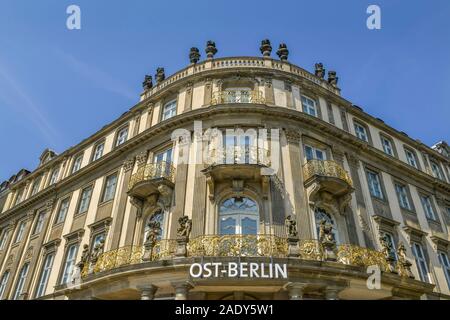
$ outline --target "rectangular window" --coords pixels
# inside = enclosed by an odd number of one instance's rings
[[[95,146],[95,147],[93,156],[92,161],[96,161],[97,160],[103,156],[104,147],[104,143],[101,143]]]
[[[407,149],[405,149],[405,152],[408,164],[416,168],[418,168],[418,167],[415,155],[413,152]]]
[[[102,202],[105,202],[113,199],[114,198],[117,182],[117,174],[115,174],[108,176],[106,179],[104,191],[102,198]]]
[[[312,147],[308,145],[305,145],[305,156],[307,160],[307,161],[315,159],[318,160],[326,160],[326,155],[325,151],[317,148]]]
[[[38,214],[38,216],[37,221],[34,229],[33,234],[39,234],[42,230],[44,224],[45,216],[46,212],[44,211],[43,211]]]
[[[22,268],[19,276],[18,283],[17,282],[15,293],[14,292],[13,300],[17,300],[19,299],[21,294],[22,294],[23,289],[26,279],[28,272],[29,267],[29,263],[26,263]]]
[[[154,156],[154,162],[155,164],[159,164],[156,168],[155,173],[155,177],[165,177],[170,176],[171,165],[172,161],[172,148],[170,148],[165,151],[158,154]]]
[[[19,204],[23,199],[24,192],[24,188],[22,188],[18,191],[17,196],[15,202],[17,204]]]
[[[354,123],[355,133],[358,138],[363,141],[368,142],[368,137],[367,132],[365,127],[357,123]]]
[[[435,177],[441,180],[445,181],[442,171],[439,165],[436,163],[432,161],[430,161],[431,166],[434,177]]]
[[[18,243],[18,242],[22,241],[22,240],[24,233],[26,225],[26,222],[24,221],[22,221],[19,226],[14,243]]]
[[[314,100],[309,98],[305,96],[301,96],[302,105],[303,111],[304,112],[310,115],[315,117],[317,116],[316,103]]]
[[[432,220],[436,220],[436,216],[432,205],[431,202],[431,200],[429,196],[422,196],[424,195],[420,196],[421,201],[425,214],[427,218]]]
[[[392,156],[394,156],[393,148],[391,140],[383,136],[381,136],[381,140],[384,152],[389,155]]]
[[[75,158],[72,168],[72,173],[74,173],[78,171],[79,170],[80,170],[83,158],[83,155],[79,155]]]
[[[10,273],[9,271],[5,271],[0,281],[0,299],[1,301],[4,297],[3,296],[5,292],[6,288],[9,278]]]
[[[52,171],[51,178],[49,184],[50,185],[52,185],[56,183],[58,178],[60,168],[58,167],[56,168]]]
[[[51,270],[53,265],[54,257],[54,253],[49,253],[51,254],[46,255],[42,269],[35,297],[38,298],[44,295],[46,290]]]
[[[4,230],[2,234],[1,233],[0,244],[0,250],[3,250],[5,248],[6,244],[7,238],[9,234],[8,230]]]
[[[42,177],[43,176],[38,176],[40,177],[37,177],[33,183],[32,192],[31,191],[31,196],[35,195],[39,190],[40,184]]]
[[[177,103],[176,99],[165,104],[163,108],[162,120],[166,120],[176,115]]]
[[[373,196],[380,199],[383,199],[383,192],[382,192],[380,179],[378,174],[374,172],[370,171],[368,171],[367,174],[370,193]]]
[[[439,260],[444,272],[446,278],[447,284],[450,290],[450,262],[447,254],[443,252],[438,252],[438,254]]]
[[[398,184],[395,184],[395,188],[399,201],[400,207],[404,209],[411,210],[411,208],[408,197],[406,186]]]
[[[128,127],[124,128],[123,128],[118,132],[116,140],[116,147],[119,146],[127,141],[128,135]]]
[[[57,216],[55,223],[56,224],[61,223],[64,221],[68,211],[70,199],[68,198],[66,198],[61,201]]]
[[[415,258],[421,281],[431,283],[428,271],[428,267],[423,250],[422,246],[421,245],[417,243],[413,243],[412,250],[413,248],[413,253]]]
[[[65,260],[63,272],[61,280],[61,284],[65,284],[69,282],[72,274],[73,273],[73,269],[75,265],[76,257],[78,249],[78,244],[73,244],[68,247]]]
[[[88,211],[89,206],[93,188],[91,186],[88,187],[82,190],[81,195],[79,206],[77,213],[79,214]]]

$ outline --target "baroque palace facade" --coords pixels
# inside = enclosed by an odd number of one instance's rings
[[[282,43],[277,51],[278,59],[271,58],[272,47],[267,39],[261,43],[262,57],[214,58],[217,51],[214,41],[207,42],[205,61],[200,61],[199,49],[192,48],[189,55],[191,65],[166,79],[163,68],[158,68],[155,79],[146,75],[140,101],[126,113],[77,145],[60,154],[46,149],[41,156],[40,165],[32,172],[22,170],[0,186],[0,299],[401,299],[450,299],[450,165],[448,144],[441,142],[431,148],[369,115],[341,96],[335,71],[326,72],[322,64],[317,63],[313,74],[288,62],[288,48]]]

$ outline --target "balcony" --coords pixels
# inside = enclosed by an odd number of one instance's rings
[[[317,189],[327,192],[335,196],[342,196],[351,193],[353,190],[353,183],[351,178],[347,172],[339,164],[334,161],[313,160],[309,160],[303,167],[304,183],[307,188],[313,184],[317,184]]]
[[[175,173],[175,169],[171,163],[162,161],[157,163],[149,164],[139,167],[136,173],[131,176],[128,188],[128,194],[132,199],[132,203],[141,209],[145,202],[150,200],[152,205],[157,201],[160,195],[165,196],[165,202],[169,201],[174,185]],[[153,195],[157,197],[151,201]]]
[[[235,104],[241,103],[260,104],[264,104],[265,102],[262,92],[255,90],[226,90],[224,91],[214,92],[211,102],[211,105],[226,104],[232,103]]]
[[[288,256],[288,239],[271,235],[206,235],[191,239],[187,246],[187,257],[260,257],[283,258]],[[93,267],[85,266],[81,273],[83,279],[90,274],[97,274],[127,266],[136,265],[146,262],[142,259],[145,250],[144,246],[127,246],[103,253]],[[389,272],[389,266],[382,252],[349,244],[337,245],[336,253],[337,259],[335,263],[366,268],[377,264],[382,271]],[[299,240],[299,258],[290,258],[314,261],[325,261],[323,248],[318,240]],[[160,261],[175,258],[176,239],[165,239],[157,242],[152,251],[150,261]],[[402,277],[409,277],[397,264],[395,272]]]

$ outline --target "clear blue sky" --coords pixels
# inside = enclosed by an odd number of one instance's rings
[[[327,69],[335,69],[338,73],[343,96],[373,115],[384,119],[386,123],[430,145],[442,139],[450,139],[450,0],[418,1],[383,0],[247,1],[243,0],[211,1],[174,1],[38,0],[0,0],[0,182],[23,168],[34,170],[42,151],[48,147],[60,152],[76,144],[125,112],[138,101],[143,78],[146,73],[154,75],[156,68],[163,65],[169,75],[188,64],[188,51],[191,46],[200,47],[204,59],[205,41],[215,40],[219,51],[217,57],[250,55],[259,56],[260,39],[269,38],[274,48],[281,42],[286,42],[291,53],[288,60],[312,72],[314,63],[322,61]],[[82,13],[82,30],[72,32],[66,28],[66,7],[71,4],[80,5]],[[366,10],[369,4],[378,4],[382,11],[382,29],[374,31],[366,29]]]

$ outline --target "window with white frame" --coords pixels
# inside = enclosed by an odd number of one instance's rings
[[[98,144],[95,147],[93,156],[92,161],[96,161],[97,160],[103,156],[104,146],[105,145],[103,142]]]
[[[105,202],[113,199],[114,198],[117,182],[117,174],[112,174],[106,178],[105,186],[102,198],[102,202]]]
[[[91,186],[87,186],[89,187],[84,188],[81,193],[80,200],[77,213],[80,214],[85,212],[88,211],[89,206],[92,194],[93,187]]]
[[[68,211],[69,206],[70,198],[66,198],[61,201],[60,205],[55,222],[55,224],[58,224],[63,222],[64,221]]]
[[[414,152],[410,150],[405,148],[405,153],[408,164],[416,168],[418,168],[416,157]]]
[[[431,281],[429,275],[428,267],[424,252],[422,247],[423,246],[418,243],[413,242],[412,249],[414,255],[417,267],[421,281],[431,283]]]
[[[33,234],[38,234],[42,231],[44,223],[45,217],[46,212],[45,211],[41,211],[38,215],[35,227],[34,228]]]
[[[355,132],[356,136],[361,140],[368,142],[368,136],[366,128],[362,125],[356,122],[354,124]]]
[[[24,285],[25,283],[29,268],[29,263],[25,263],[22,268],[20,272],[18,280],[15,291],[13,296],[13,300],[18,300],[23,292]]]
[[[173,155],[173,150],[174,149],[170,148],[164,151],[159,153],[154,156],[154,164],[156,164],[157,165],[155,169],[155,177],[169,177],[171,174],[171,166]]]
[[[259,218],[259,208],[257,203],[252,199],[245,197],[240,198],[238,197],[232,197],[223,201],[219,208],[219,231],[220,235],[254,235],[258,234]]]
[[[399,203],[401,208],[405,209],[410,210],[412,209],[408,198],[408,193],[407,189],[405,185],[397,184],[396,182],[395,187],[395,189],[398,197]]]
[[[26,225],[26,221],[21,221],[23,222],[20,222],[19,226],[15,239],[14,243],[18,243],[18,242],[22,241],[23,238]]]
[[[440,251],[442,252],[438,252],[439,261],[443,269],[446,279],[449,290],[450,288],[450,263],[448,255],[444,252]]]
[[[127,141],[128,135],[128,127],[125,127],[120,130],[117,135],[115,147],[119,146]]]
[[[177,102],[176,100],[172,100],[164,105],[163,110],[162,116],[162,120],[166,120],[176,115],[177,107]]]
[[[52,172],[50,180],[49,185],[52,185],[56,183],[58,178],[60,167],[56,167],[58,168],[55,168]]]
[[[9,235],[9,231],[5,229],[1,234],[0,241],[0,250],[3,250],[5,248],[8,235]]]
[[[394,156],[394,151],[392,143],[392,141],[386,137],[382,135],[381,136],[381,140],[384,152],[389,155],[392,156]]]
[[[439,179],[445,181],[445,179],[442,171],[439,165],[436,163],[432,161],[430,161],[431,167],[434,177],[438,178]]]
[[[50,253],[45,256],[45,257],[40,276],[35,297],[38,298],[44,295],[46,290],[51,271],[52,268],[55,255],[54,253]]]
[[[384,198],[382,190],[381,185],[379,174],[372,171],[367,171],[368,182],[370,193],[373,196],[377,198],[382,199]]]
[[[317,111],[316,102],[312,99],[308,97],[304,96],[301,96],[302,106],[303,112],[315,117],[317,116]]]
[[[4,272],[2,278],[1,276],[0,285],[0,300],[2,300],[5,298],[4,295],[9,278],[10,274],[9,270],[8,270]]]
[[[436,220],[436,217],[433,206],[432,205],[430,196],[421,195],[420,197],[421,201],[425,214],[427,218],[432,220]]]
[[[305,151],[305,156],[307,161],[312,160],[326,160],[326,153],[324,150],[310,146],[311,145],[305,145],[304,149]]]
[[[80,170],[83,158],[83,157],[82,153],[81,155],[78,155],[74,160],[72,168],[72,173],[74,173],[78,171],[79,170]]]
[[[78,244],[71,244],[67,249],[63,272],[60,284],[65,284],[69,282],[72,275],[75,264],[77,252],[78,250]]]
[[[39,190],[40,185],[42,177],[43,176],[40,176],[38,177],[34,180],[32,189],[31,196],[35,195]]]

